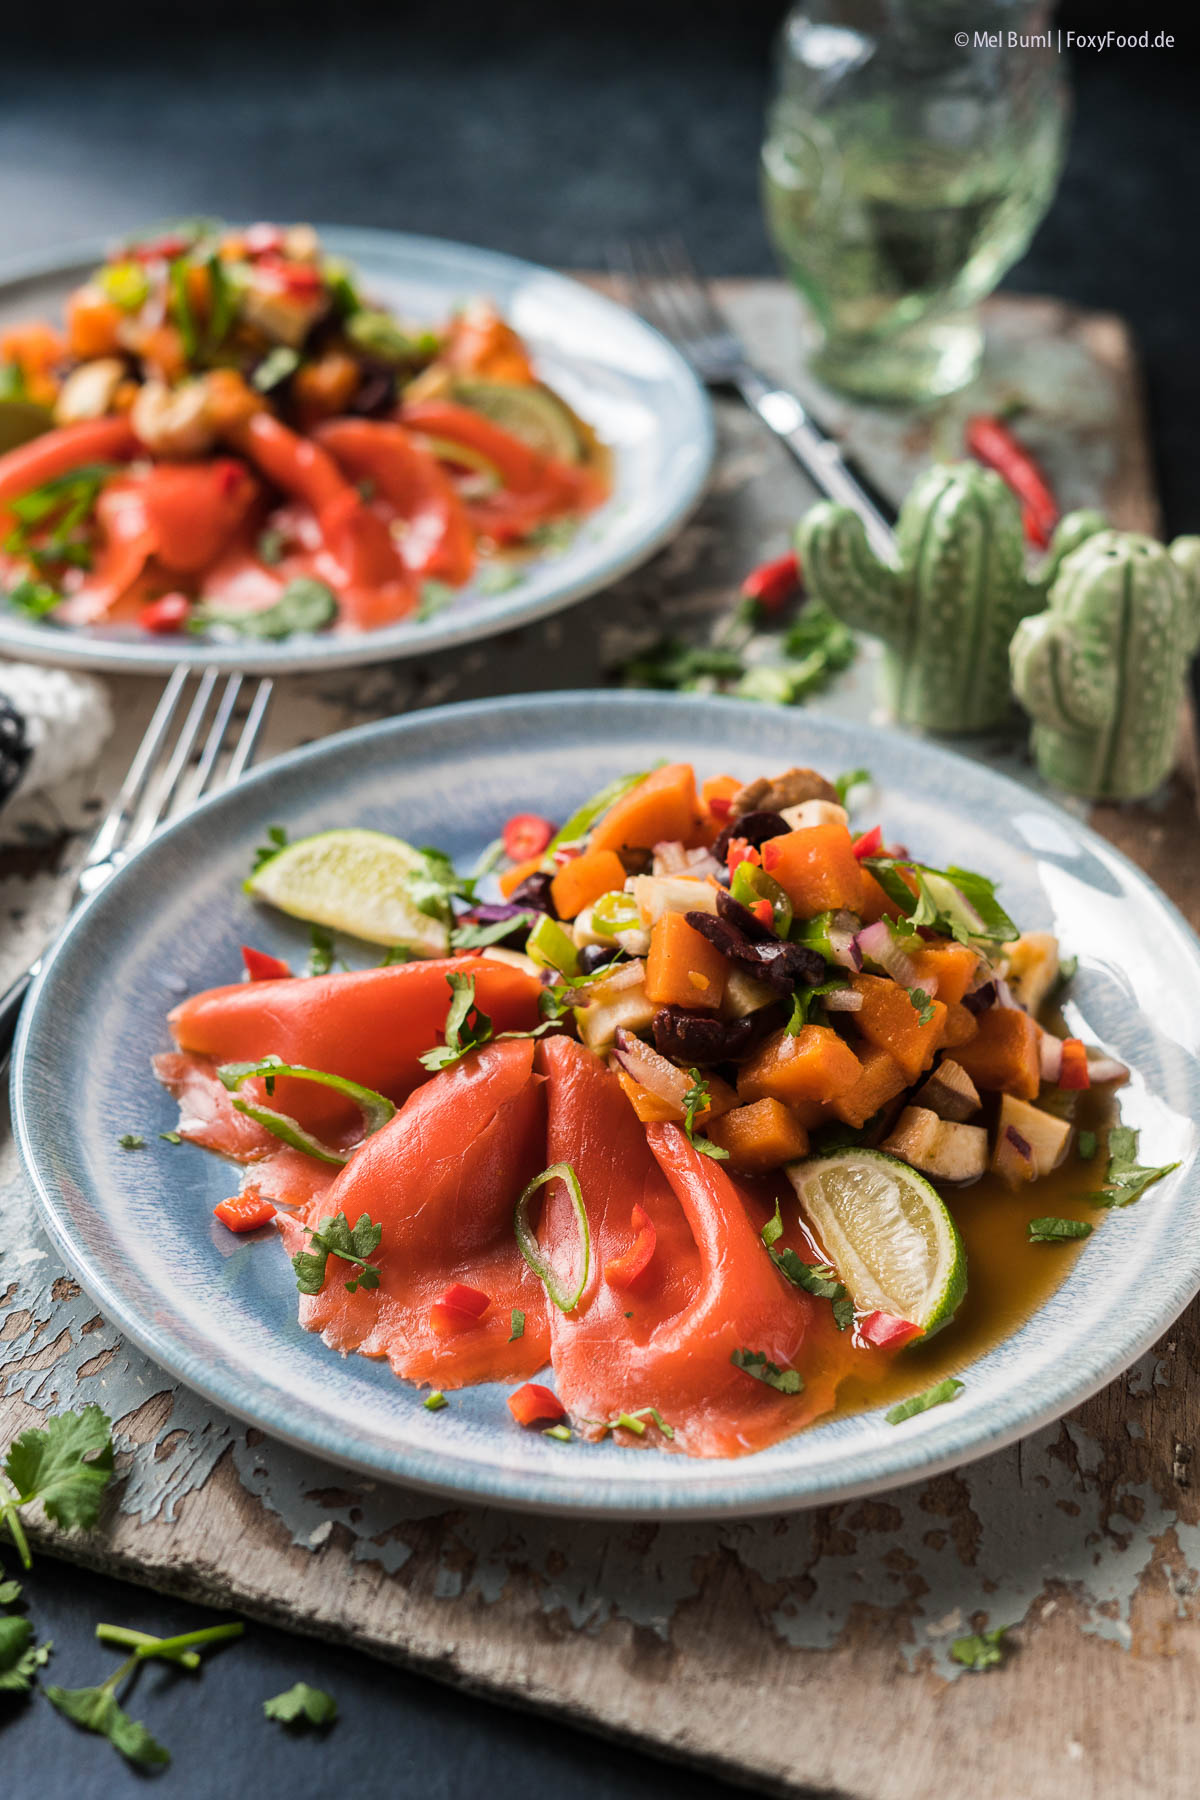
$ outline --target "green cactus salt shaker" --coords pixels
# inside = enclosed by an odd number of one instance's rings
[[[1031,746],[1041,775],[1078,795],[1103,800],[1146,796],[1166,778],[1174,762],[1188,666],[1200,636],[1200,537],[1180,538],[1169,550],[1148,536],[1106,530],[1088,540],[1065,559],[1050,592],[1048,611],[1020,623],[1010,653],[1015,692],[1034,721]]]
[[[997,475],[973,463],[933,467],[915,483],[899,514],[895,560],[884,564],[870,549],[860,520],[850,508],[825,502],[812,509],[799,526],[797,540],[807,588],[848,624],[885,641],[884,696],[893,714],[904,724],[937,731],[968,732],[993,729],[1005,722],[1010,710],[1009,644],[1019,620],[1045,606],[1046,590],[1064,555],[1105,523],[1099,514],[1079,512],[1061,521],[1042,568],[1031,578],[1026,572],[1020,511],[1014,496]]]

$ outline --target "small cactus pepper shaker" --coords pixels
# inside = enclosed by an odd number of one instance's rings
[[[1200,537],[1180,538],[1168,549],[1147,536],[1104,530],[1067,556],[1051,588],[1048,610],[1019,624],[1010,649],[1015,694],[1033,718],[1032,749],[1040,774],[1071,792],[1087,798],[1115,800],[1147,796],[1168,776],[1175,759],[1188,666],[1200,638]]]
[[[885,564],[870,550],[861,521],[848,507],[822,502],[803,518],[796,537],[808,591],[828,604],[845,623],[884,640],[884,699],[900,723],[945,733],[992,730],[1006,722],[1011,706],[1008,650],[1017,622],[1044,606],[1047,588],[1064,555],[1105,524],[1093,511],[1070,514],[1057,528],[1045,561],[1033,577],[1026,572],[1021,515],[1016,499],[998,475],[973,463],[933,467],[917,481],[900,510],[894,561]]]

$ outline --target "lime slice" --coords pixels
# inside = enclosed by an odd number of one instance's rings
[[[350,828],[323,832],[291,843],[263,862],[246,883],[246,892],[294,917],[388,947],[402,943],[421,956],[443,956],[448,950],[448,930],[446,924],[419,911],[408,896],[405,879],[423,862],[419,852],[401,840],[373,830]]]
[[[569,408],[550,390],[541,385],[465,380],[455,384],[455,398],[468,407],[479,412],[539,453],[570,463],[582,461],[584,445],[575,420]]]
[[[786,1168],[803,1210],[859,1311],[883,1311],[919,1326],[926,1338],[950,1322],[967,1289],[965,1247],[948,1210],[932,1186],[905,1163],[880,1151],[850,1148],[796,1162]]]

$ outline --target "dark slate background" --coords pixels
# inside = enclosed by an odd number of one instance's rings
[[[449,235],[565,266],[601,267],[613,238],[680,226],[707,271],[753,275],[773,271],[758,212],[756,160],[771,38],[783,8],[773,0],[611,0],[601,9],[527,0],[505,5],[283,4],[278,0],[184,0],[168,8],[129,1],[119,11],[59,0],[48,31],[37,8],[7,18],[0,69],[0,258],[187,212],[336,221]],[[172,1769],[153,1779],[178,1800],[302,1800],[331,1793],[445,1800],[522,1800],[548,1792],[566,1800],[733,1793],[721,1784],[484,1704],[346,1652],[254,1627],[240,1644],[213,1657],[200,1677],[146,1670],[132,1707],[176,1753]],[[1071,60],[1078,104],[1068,167],[1052,213],[1008,285],[1124,313],[1142,348],[1160,484],[1170,531],[1200,530],[1200,358],[1195,327],[1200,245],[1194,222],[1200,158],[1195,103],[1198,34],[1185,14],[1175,50],[1089,53]],[[0,1700],[0,1790],[8,1800],[90,1800],[137,1793],[145,1783],[103,1742],[72,1730],[44,1703]],[[208,1621],[203,1612],[42,1560],[27,1587],[40,1634],[55,1639],[54,1677],[65,1686],[94,1681],[112,1665],[90,1634],[100,1617],[167,1634]],[[260,1718],[259,1700],[304,1677],[336,1693],[343,1718],[325,1743],[291,1736]],[[1063,26],[1131,29],[1130,11],[1077,2],[1059,10]],[[1171,29],[1167,7],[1137,23]]]

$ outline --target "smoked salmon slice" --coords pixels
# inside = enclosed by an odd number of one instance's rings
[[[674,1430],[673,1446],[699,1456],[728,1456],[757,1450],[804,1425],[833,1405],[838,1371],[829,1351],[829,1306],[787,1283],[771,1263],[745,1198],[719,1163],[695,1150],[677,1125],[640,1125],[614,1076],[580,1044],[555,1038],[541,1048],[549,1078],[547,1161],[571,1163],[580,1182],[592,1240],[591,1266],[584,1294],[569,1316],[555,1312],[550,1322],[557,1391],[580,1429],[653,1406]],[[651,1219],[657,1232],[656,1253],[634,1287],[610,1288],[603,1267],[628,1249],[634,1235],[631,1214],[636,1202]],[[568,1204],[557,1186],[544,1205],[538,1240],[552,1260],[567,1256],[575,1233]],[[780,1369],[797,1369],[806,1383],[801,1394],[782,1394],[733,1365],[736,1351],[760,1352]]]
[[[327,1191],[300,1214],[279,1218],[278,1226],[289,1256],[310,1246],[309,1227],[342,1211],[352,1228],[364,1212],[383,1230],[375,1260],[380,1270],[379,1287],[346,1292],[345,1280],[354,1270],[331,1256],[321,1294],[300,1297],[300,1323],[337,1350],[387,1358],[395,1374],[451,1389],[479,1381],[524,1379],[546,1364],[550,1348],[549,1301],[518,1249],[512,1217],[521,1191],[545,1165],[545,1079],[534,1072],[532,1039],[488,1044],[435,1076],[413,1094],[390,1123],[368,1139]],[[438,1335],[431,1310],[457,1282],[489,1296],[485,1315],[449,1336]],[[514,1309],[524,1313],[523,1330],[514,1337]]]
[[[202,1081],[219,1090],[214,1071],[221,1062],[260,1060],[268,1055],[347,1078],[400,1102],[428,1075],[418,1057],[438,1044],[452,997],[447,974],[466,971],[475,978],[477,1007],[492,1018],[495,1033],[537,1026],[539,982],[520,969],[479,957],[416,962],[366,970],[241,984],[212,989],[185,1000],[170,1013],[168,1023],[180,1051],[209,1061],[194,1066],[187,1094],[198,1110]],[[281,1079],[269,1101],[260,1082],[249,1082],[241,1092],[294,1118],[322,1138],[352,1130],[359,1116],[353,1104],[332,1090],[307,1082]],[[239,1119],[214,1093],[209,1110],[225,1135],[229,1119]],[[237,1156],[242,1150],[207,1137],[198,1139]],[[170,1065],[177,1080],[181,1074],[178,1063]]]

